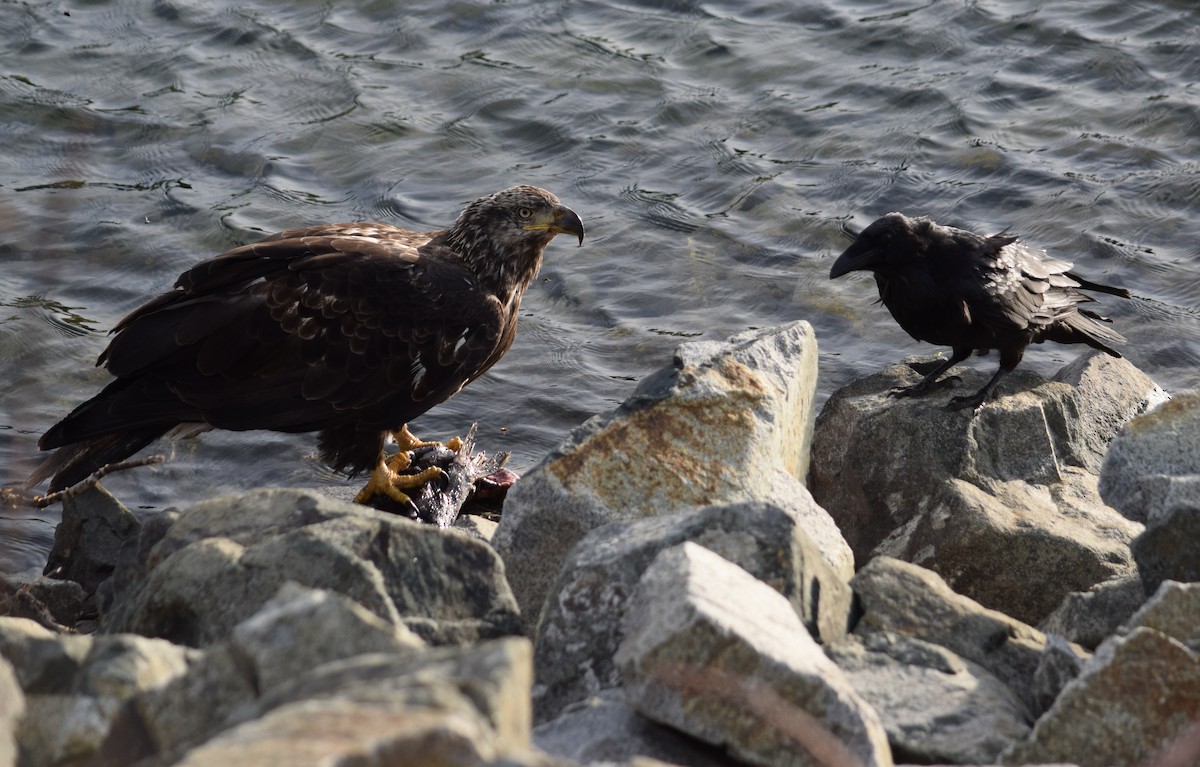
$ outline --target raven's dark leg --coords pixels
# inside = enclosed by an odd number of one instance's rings
[[[937,379],[945,372],[955,365],[969,357],[972,351],[970,347],[964,348],[955,347],[952,351],[952,356],[924,377],[921,381],[914,385],[906,387],[898,387],[890,390],[889,395],[897,397],[918,396],[926,393],[936,387],[947,383],[950,379],[939,383]]]
[[[970,407],[976,415],[984,404],[991,396],[1002,377],[1016,368],[1023,356],[1024,346],[1020,347],[1012,347],[1000,350],[1000,367],[984,387],[974,394],[952,398],[947,405],[948,409],[956,410]]]

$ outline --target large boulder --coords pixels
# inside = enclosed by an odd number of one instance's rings
[[[854,629],[854,634],[864,638],[880,633],[902,635],[938,645],[982,667],[1008,686],[1031,714],[1040,712],[1037,673],[1048,647],[1047,636],[1036,629],[997,611],[988,609],[968,597],[955,593],[938,574],[915,565],[886,557],[879,557],[870,562],[856,574],[851,583],[862,609],[862,615]],[[1088,654],[1079,646],[1069,646],[1072,653],[1082,661]]]
[[[1052,707],[1038,720],[1029,739],[1012,747],[1003,757],[1003,763],[1016,765],[1068,760],[1083,767],[1163,763],[1192,764],[1195,752],[1188,761],[1160,761],[1155,760],[1178,741],[1193,736],[1200,715],[1200,657],[1177,640],[1151,628],[1139,627],[1125,636],[1114,636],[1103,643],[1078,678],[1066,686]]]
[[[623,620],[624,638],[616,657],[631,705],[642,714],[712,744],[725,746],[736,758],[757,765],[893,764],[886,735],[876,712],[855,692],[846,678],[811,637],[784,597],[740,568],[699,545],[688,542],[661,552],[643,575]]]
[[[237,624],[259,610],[286,581],[339,593],[358,602],[387,622],[406,626],[433,644],[459,643],[520,632],[516,603],[505,579],[503,564],[490,545],[467,533],[448,531],[326,497],[310,491],[270,489],[204,502],[183,513],[156,539],[133,574],[119,572],[113,580],[121,586],[102,622],[106,631],[139,633],[199,647],[222,641]]]
[[[531,757],[529,690],[532,677],[531,648],[526,639],[510,638],[484,642],[472,647],[443,647],[411,655],[369,654],[327,663],[276,687],[261,698],[250,716],[187,752],[176,764],[198,766],[309,764],[396,764],[470,766],[492,763],[549,765],[549,761]]]
[[[539,722],[559,714],[566,706],[622,683],[612,658],[621,641],[622,617],[644,571],[661,551],[691,540],[736,564],[784,596],[812,636],[827,643],[848,631],[852,595],[848,584],[830,566],[794,516],[770,503],[750,502],[706,507],[686,514],[605,525],[589,533],[572,549],[546,602],[536,639],[535,715]]]
[[[1157,409],[1131,420],[1111,444],[1102,469],[1099,490],[1105,501],[1130,519],[1149,524],[1175,506],[1200,507],[1200,391],[1193,390],[1174,395],[1171,400]]]
[[[848,678],[852,686],[878,713],[884,725],[894,757],[900,761],[922,764],[991,764],[1009,746],[1024,739],[1030,729],[1027,711],[1011,690],[983,667],[963,659],[940,645],[888,632],[873,632],[863,637],[849,636],[826,648],[827,653]]]
[[[891,398],[889,390],[918,381],[920,363],[897,365],[835,391],[818,417],[814,437],[810,483],[814,498],[829,511],[845,535],[860,566],[874,556],[887,555],[918,563],[941,574],[958,592],[1032,624],[1048,615],[1067,593],[1134,571],[1128,544],[1142,529],[1102,503],[1096,490],[1096,477],[1107,445],[1125,420],[1159,401],[1162,390],[1125,360],[1090,352],[1060,370],[1052,381],[1020,369],[1006,379],[1000,395],[978,412],[946,410],[946,395],[936,392],[916,398]],[[984,373],[968,369],[961,373],[966,390],[983,384]]]
[[[532,637],[545,597],[570,549],[590,530],[608,523],[670,514],[704,505],[766,499],[793,511],[839,572],[850,568],[849,552],[828,515],[811,501],[802,481],[807,473],[817,371],[817,350],[812,328],[805,321],[742,333],[724,343],[704,342],[681,344],[672,364],[643,380],[635,393],[612,414],[587,421],[510,490],[494,543],[507,564],[510,583],[523,612],[526,632]]]
[[[26,619],[0,618],[0,654],[16,671],[26,709],[15,731],[24,763],[42,765],[70,765],[86,763],[99,753],[112,725],[128,702],[139,695],[163,687],[185,674],[198,657],[194,651],[160,640],[131,635],[99,636],[59,635]]]

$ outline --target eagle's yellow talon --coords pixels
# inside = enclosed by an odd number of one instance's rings
[[[390,467],[386,461],[381,461],[372,472],[367,484],[355,497],[355,503],[365,504],[376,495],[381,494],[401,504],[407,504],[412,499],[402,491],[417,488],[444,475],[444,471],[435,465],[414,474],[399,474]]]

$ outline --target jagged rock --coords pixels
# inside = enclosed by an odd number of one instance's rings
[[[945,409],[946,396],[936,392],[925,397],[893,398],[888,390],[915,382],[918,374],[908,365],[898,365],[835,391],[818,417],[814,436],[810,482],[814,497],[839,523],[860,565],[874,556],[887,555],[916,562],[939,573],[959,592],[1029,623],[1037,623],[1056,607],[1067,592],[1084,590],[1097,582],[1134,571],[1127,543],[1142,530],[1099,501],[1094,474],[1103,458],[1103,449],[1125,419],[1148,406],[1162,391],[1126,361],[1090,352],[1063,368],[1052,382],[1027,371],[1017,371],[978,415]],[[963,371],[963,389],[974,389],[987,376],[977,371]]]
[[[1099,583],[1084,592],[1069,592],[1058,607],[1039,624],[1038,628],[1048,634],[1057,634],[1090,650],[1094,649],[1132,615],[1145,600],[1145,591],[1140,577],[1136,574],[1123,576]]]
[[[110,577],[118,566],[133,557],[136,550],[141,524],[137,517],[100,485],[95,485],[78,494],[69,496],[63,500],[61,521],[56,528],[54,546],[49,555],[45,570],[46,574],[76,582],[89,594],[94,593],[99,585]]]
[[[523,612],[525,632],[532,637],[545,597],[571,547],[590,530],[608,523],[670,514],[704,505],[766,499],[794,511],[839,573],[850,568],[849,552],[828,515],[813,503],[801,480],[806,475],[817,370],[816,344],[811,325],[800,322],[742,333],[724,343],[706,342],[682,344],[672,364],[643,380],[636,392],[611,415],[586,422],[510,489],[494,543],[506,562],[510,582]]]
[[[25,700],[25,714],[15,731],[25,763],[40,765],[63,765],[85,763],[97,754],[114,720],[127,701],[141,693],[161,687],[185,673],[194,656],[193,652],[161,640],[129,635],[87,637],[55,634],[25,619],[0,619],[0,654],[15,667]]]
[[[849,636],[825,648],[830,657],[846,675],[855,691],[880,714],[895,760],[918,763],[991,764],[1005,748],[1023,739],[1030,731],[1026,710],[1010,689],[982,667],[930,642],[880,631],[862,638]]]
[[[1130,421],[1110,446],[1101,474],[1099,489],[1104,500],[1132,520],[1152,525],[1163,513],[1177,506],[1200,507],[1200,390],[1176,394],[1168,403]]]
[[[740,767],[741,763],[729,756],[722,750],[689,737],[671,728],[659,724],[637,714],[625,701],[623,690],[610,689],[564,709],[556,718],[536,726],[533,731],[533,744],[547,753],[583,764],[605,764],[624,763],[636,758],[660,760],[664,763],[689,767]]]
[[[1185,582],[1200,581],[1200,505],[1185,505],[1179,504],[1159,513],[1149,522],[1145,531],[1132,542],[1131,546],[1146,593],[1151,594],[1166,580]]]
[[[12,665],[0,656],[0,767],[16,767],[18,754],[15,732],[25,710],[25,699]]]
[[[418,636],[404,627],[388,623],[346,597],[330,592],[305,588],[288,582],[263,609],[235,627],[229,643],[237,655],[253,664],[255,683],[261,692],[291,680],[323,663],[374,652],[397,653],[425,648],[425,644]]]
[[[1067,684],[1079,676],[1090,657],[1081,655],[1078,648],[1062,637],[1051,634],[1046,634],[1046,643],[1033,678],[1032,695],[1036,711],[1045,711],[1050,707]]]
[[[1003,763],[1016,765],[1068,759],[1083,767],[1097,767],[1154,763],[1153,758],[1181,737],[1186,737],[1200,718],[1200,657],[1176,640],[1150,628],[1136,628],[1127,636],[1106,639],[1079,677],[1064,689],[1052,707],[1038,721],[1029,739],[1015,746],[1003,756]]]
[[[504,578],[503,564],[490,546],[470,535],[420,524],[302,490],[262,490],[201,503],[179,516],[147,553],[140,578],[120,573],[115,581],[128,587],[115,595],[113,607],[102,619],[107,631],[129,631],[202,647],[223,640],[234,626],[260,609],[285,581],[336,592],[353,599],[389,623],[404,625],[434,644],[463,642],[518,632],[520,624],[515,602]]]
[[[527,640],[497,641],[472,647],[426,650],[422,641],[402,627],[389,624],[343,596],[288,584],[257,614],[239,624],[227,640],[204,651],[184,676],[133,698],[112,727],[102,753],[105,764],[129,764],[146,759],[171,763],[212,740],[225,742],[226,733],[261,718],[274,717],[273,711],[319,700],[342,699],[348,712],[376,700],[380,708],[437,708],[443,703],[450,714],[465,701],[489,729],[485,740],[504,751],[529,748],[531,651]],[[317,732],[312,746],[320,746]]]
[[[1040,631],[956,593],[935,573],[915,565],[886,557],[879,557],[870,562],[850,581],[864,613],[854,628],[854,635],[866,637],[879,632],[890,632],[920,639],[942,646],[988,670],[1008,686],[1032,713],[1039,713],[1035,691],[1035,675],[1047,646],[1046,636]],[[1073,645],[1072,650],[1081,658],[1087,657],[1082,648]]]
[[[792,515],[772,504],[753,502],[706,507],[685,515],[606,525],[589,533],[571,551],[546,602],[537,634],[535,657],[537,672],[534,700],[536,721],[542,721],[561,712],[564,707],[621,683],[612,657],[621,641],[621,618],[642,574],[660,551],[690,540],[736,564],[786,597],[811,634],[822,642],[838,638],[848,630],[852,595],[848,584],[835,573]]]
[[[1145,603],[1120,629],[1119,633],[1126,634],[1138,627],[1154,629],[1180,642],[1193,651],[1200,652],[1200,583],[1183,583],[1164,581],[1157,590]]]
[[[260,700],[256,714],[189,752],[179,765],[213,765],[352,764],[477,765],[493,763],[550,767],[565,764],[531,752],[529,699],[532,676],[532,648],[526,639],[510,638],[490,641],[471,647],[442,647],[407,656],[372,654],[328,663],[271,691]]]
[[[714,745],[724,745],[735,757],[752,764],[771,765],[843,764],[855,759],[865,766],[892,764],[886,736],[877,714],[856,694],[840,670],[822,653],[784,597],[740,568],[695,543],[688,542],[661,552],[646,570],[623,618],[624,638],[616,657],[631,705],[642,714]]]

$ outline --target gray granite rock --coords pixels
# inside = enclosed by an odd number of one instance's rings
[[[982,666],[1008,686],[1031,713],[1039,713],[1035,676],[1047,647],[1047,637],[1040,631],[956,593],[935,573],[907,562],[881,557],[870,561],[851,581],[863,613],[853,633],[864,638],[879,632],[894,633],[923,640],[947,648],[959,656]],[[1072,646],[1071,650],[1080,658],[1088,657],[1081,647]]]
[[[520,619],[498,555],[486,543],[467,533],[447,531],[301,490],[263,490],[201,503],[179,516],[148,551],[141,578],[118,578],[127,590],[117,593],[103,623],[106,630],[136,632],[194,646],[208,646],[225,638],[236,624],[258,611],[286,580],[339,593],[354,600],[389,623],[402,624],[432,643],[457,643],[518,632]]]
[[[1181,643],[1153,629],[1138,627],[1126,636],[1114,636],[1104,642],[1079,677],[1066,687],[1050,709],[1039,719],[1029,739],[1015,746],[1003,756],[1003,763],[1014,765],[1069,760],[1083,767],[1109,767],[1113,765],[1155,764],[1156,757],[1178,740],[1189,736],[1200,716],[1200,657]],[[1176,764],[1195,763],[1191,759]]]
[[[49,555],[45,571],[48,575],[76,582],[89,594],[95,592],[100,583],[112,576],[118,565],[129,560],[135,555],[141,523],[129,510],[100,485],[94,485],[78,495],[69,496],[63,501],[61,521],[56,529],[54,546]]]
[[[608,523],[665,515],[704,505],[760,499],[801,506],[809,516],[808,533],[822,544],[836,570],[846,566],[848,552],[829,516],[809,502],[802,480],[807,471],[817,371],[816,342],[810,325],[800,322],[742,333],[723,343],[705,342],[680,345],[673,363],[644,379],[635,393],[612,414],[588,421],[511,488],[493,544],[505,559],[512,588],[524,615],[526,633],[532,637],[545,597],[570,549],[590,530]]]
[[[1088,649],[1094,649],[1107,637],[1115,632],[1145,601],[1146,595],[1140,576],[1131,574],[1104,581],[1093,586],[1086,591],[1068,593],[1058,607],[1039,624],[1038,628],[1048,634],[1057,634]]]
[[[631,706],[642,714],[712,744],[725,746],[736,758],[757,765],[808,765],[857,763],[868,766],[893,764],[879,716],[853,689],[843,673],[828,659],[781,595],[740,568],[699,545],[688,542],[661,552],[644,574],[622,622],[625,637],[616,656]]]
[[[770,503],[750,502],[707,507],[680,515],[609,524],[590,532],[572,549],[546,602],[537,634],[535,658],[537,681],[534,698],[536,720],[541,721],[556,715],[566,706],[621,683],[612,657],[621,641],[621,619],[643,573],[660,551],[691,540],[735,563],[785,596],[813,637],[829,642],[848,631],[852,597],[849,585],[836,574],[792,514]]]
[[[879,631],[863,637],[848,636],[826,648],[827,653],[848,678],[855,691],[880,714],[895,760],[915,763],[990,764],[1009,746],[1023,739],[1030,730],[1026,709],[1007,686],[978,664],[963,659],[943,647],[922,640]]]
[[[161,640],[129,635],[87,637],[55,634],[26,619],[0,618],[0,655],[15,668],[25,703],[25,713],[15,730],[23,764],[62,765],[89,763],[100,751],[114,721],[130,700],[145,692],[161,688],[184,674],[195,659],[195,652]]]
[[[597,695],[569,706],[552,719],[536,726],[533,731],[533,744],[544,752],[585,764],[624,764],[636,758],[659,760],[663,763],[688,767],[738,767],[742,764],[720,749],[690,737],[672,728],[654,722],[636,713],[627,703],[621,689],[608,689]]]
[[[1036,623],[1049,614],[1069,591],[1082,591],[1097,582],[1132,572],[1135,567],[1127,545],[1142,529],[1106,506],[1097,495],[1095,474],[1106,446],[1126,419],[1157,400],[1162,391],[1126,361],[1089,353],[1063,368],[1051,382],[1027,371],[1016,371],[978,415],[944,408],[949,393],[897,399],[887,394],[892,388],[913,383],[919,375],[910,364],[892,366],[879,374],[852,383],[833,394],[818,417],[814,437],[810,481],[814,498],[831,513],[848,540],[860,566],[873,556],[886,555],[913,561],[939,573],[959,592],[1029,623]],[[963,389],[983,384],[984,373],[963,371]]]
[[[1164,581],[1153,595],[1118,629],[1117,633],[1126,634],[1139,627],[1154,629],[1180,642],[1194,652],[1200,652],[1200,583],[1182,583],[1171,581]]]
[[[1099,489],[1105,501],[1133,520],[1149,524],[1171,508],[1181,505],[1200,507],[1200,391],[1188,391],[1174,395],[1170,401],[1154,410],[1130,421],[1113,442],[1104,462]]]
[[[1200,505],[1177,504],[1159,513],[1147,524],[1147,529],[1132,542],[1131,547],[1146,594],[1152,593],[1165,581],[1193,582],[1200,581]]]

